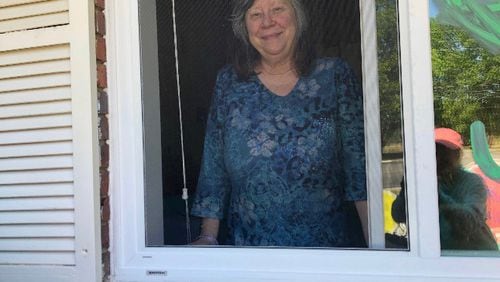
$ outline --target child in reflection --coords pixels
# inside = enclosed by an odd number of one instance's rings
[[[461,135],[452,129],[446,128],[437,128],[435,131],[436,153],[438,185],[440,236],[441,249],[466,250],[498,250],[494,237],[486,224],[486,207],[487,191],[480,177],[473,173],[466,171],[461,165],[461,161],[463,144]],[[403,188],[393,204],[392,209],[392,216],[396,222],[406,222],[405,190]]]
[[[459,133],[449,128],[438,128],[435,130],[436,152],[438,184],[440,232],[441,246],[442,249],[496,250],[498,249],[493,236],[486,224],[486,207],[487,191],[481,179],[478,175],[467,171],[461,166],[462,146],[462,139]]]

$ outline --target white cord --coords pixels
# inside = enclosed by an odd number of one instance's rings
[[[182,198],[185,202],[185,208],[186,230],[186,239],[187,243],[191,243],[191,236],[190,225],[189,210],[188,201],[189,197],[188,193],[186,177],[185,158],[184,144],[183,127],[182,111],[181,94],[180,87],[179,64],[178,48],[177,33],[176,21],[175,6],[175,0],[172,0],[172,11],[173,23],[174,45],[175,60],[176,74],[177,92],[178,100],[179,122],[180,131],[181,147],[182,169],[183,181]]]

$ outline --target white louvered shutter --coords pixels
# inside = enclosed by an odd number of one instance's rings
[[[93,1],[81,0],[0,0],[0,281],[93,281],[99,274],[99,251],[96,242],[98,227],[95,194],[97,190],[96,178],[95,125],[90,124],[95,118],[95,87],[92,43],[93,23]],[[88,52],[76,56],[82,49]]]

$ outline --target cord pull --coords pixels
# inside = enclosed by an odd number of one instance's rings
[[[189,198],[188,194],[188,190],[185,186],[182,190],[183,191],[182,196],[183,201],[184,199],[185,205],[185,211],[186,229],[186,240],[187,244],[191,243],[191,237],[190,222],[189,211],[188,198]]]

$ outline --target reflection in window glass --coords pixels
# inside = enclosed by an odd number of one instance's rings
[[[498,78],[500,77],[500,45],[498,24],[500,19],[498,1],[447,1],[435,0],[430,3],[430,13],[435,119],[436,150],[439,200],[441,248],[445,250],[482,250],[497,251],[500,241],[500,86]]]
[[[290,95],[279,97],[280,89],[261,97],[268,102],[259,106],[237,105],[238,101],[225,101],[224,110],[214,111],[232,114],[231,119],[224,122],[243,131],[225,142],[239,142],[240,147],[232,153],[241,154],[247,153],[260,158],[272,158],[273,162],[253,164],[259,171],[258,176],[250,183],[254,189],[253,194],[239,194],[237,210],[224,205],[216,207],[213,216],[220,218],[217,239],[220,245],[328,247],[365,247],[361,226],[354,201],[364,199],[364,191],[331,191],[317,187],[346,187],[355,182],[365,186],[364,172],[358,172],[357,167],[364,169],[364,146],[359,146],[360,157],[341,165],[342,156],[331,145],[338,141],[345,147],[357,145],[346,139],[359,120],[361,129],[356,140],[363,140],[363,121],[362,93],[358,91],[359,105],[348,121],[348,130],[339,131],[331,121],[335,117],[323,97],[327,85],[347,84],[337,90],[361,88],[362,77],[359,2],[351,0],[323,1],[302,1],[311,26],[307,36],[320,58],[341,58],[342,62],[338,60],[324,59],[316,61],[312,72],[316,77],[300,77]],[[195,209],[194,214],[201,215],[200,210],[212,208],[233,195],[214,200],[194,202],[204,147],[211,147],[214,142],[204,140],[206,131],[210,129],[209,112],[218,73],[221,84],[236,83],[227,72],[219,72],[230,60],[230,51],[233,44],[230,17],[230,6],[227,1],[175,1],[175,23],[177,46],[173,43],[174,34],[172,1],[158,1],[156,5],[158,40],[159,95],[161,119],[161,137],[164,245],[183,245],[187,243],[184,203],[182,199],[183,176],[177,90],[180,90],[186,172],[185,177],[190,196],[189,207]],[[392,220],[391,206],[403,183],[403,165],[396,0],[377,0],[376,12],[379,35],[380,120],[382,136],[383,176],[386,233],[399,238],[387,238],[386,245],[395,248],[406,248],[405,211],[400,222]],[[241,86],[241,94],[255,86],[263,92],[271,92],[264,78],[250,77],[250,87]],[[189,227],[194,240],[200,233],[200,217],[190,216]],[[224,158],[226,169],[234,170],[245,163]],[[332,163],[339,167],[331,171],[335,178],[320,177]],[[257,129],[261,132],[246,141],[244,134],[249,129]],[[257,239],[247,234],[257,231],[270,234],[267,239],[261,236]],[[146,203],[146,217],[157,211]],[[246,189],[247,185],[232,188],[231,194]],[[146,181],[146,193],[160,187],[150,187]],[[341,108],[351,110],[353,106],[346,102]],[[309,99],[310,103],[302,105],[297,101]],[[301,114],[313,115],[313,119],[303,118]],[[350,180],[346,177],[337,173],[352,174]],[[259,118],[260,122],[254,124],[250,118]],[[300,230],[289,226],[308,226]],[[254,171],[246,169],[241,170],[249,175]],[[235,217],[238,208],[244,215]],[[262,109],[274,111],[255,114]],[[208,170],[207,175],[221,175]],[[259,220],[265,217],[272,219],[266,222]],[[326,210],[342,211],[329,214]],[[293,181],[301,184],[290,187]],[[159,245],[148,241],[146,245]],[[241,222],[248,225],[241,229]],[[246,102],[253,103],[252,96]],[[155,223],[148,220],[150,227]],[[303,191],[297,194],[294,189]]]
[[[406,222],[406,204],[404,174],[403,147],[401,109],[401,94],[399,52],[398,13],[397,0],[376,0],[377,31],[377,41],[380,106],[380,115],[382,156],[383,190],[385,243],[387,248],[407,248],[408,232]]]

